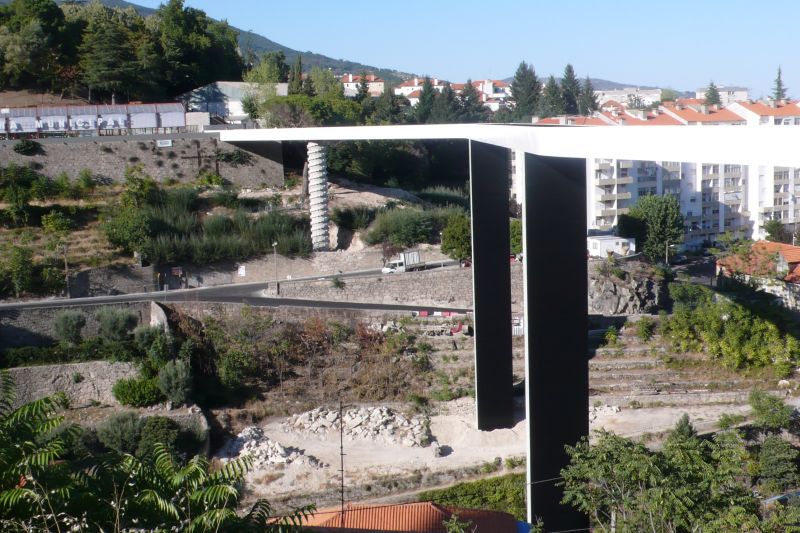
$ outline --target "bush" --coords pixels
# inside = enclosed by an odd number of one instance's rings
[[[16,153],[23,155],[29,156],[33,155],[37,153],[41,150],[41,146],[38,142],[28,139],[21,139],[14,144],[13,149]]]
[[[164,396],[175,405],[187,404],[191,396],[192,386],[192,378],[190,369],[188,364],[181,360],[175,360],[167,363],[157,374],[158,388]]]
[[[151,453],[156,443],[160,443],[175,451],[181,431],[180,427],[176,422],[166,417],[158,416],[153,416],[145,418],[139,422],[139,440],[136,448],[135,455],[141,458]]]
[[[133,412],[125,412],[119,414],[113,415],[97,429],[97,436],[99,441],[106,447],[121,453],[126,453],[133,454],[138,447],[140,432],[139,416]]]
[[[331,219],[338,227],[353,231],[366,229],[374,219],[376,214],[376,210],[363,206],[358,207],[342,208],[335,208],[331,215]]]
[[[156,379],[141,377],[139,378],[121,379],[114,384],[112,391],[115,398],[123,405],[135,407],[147,407],[161,402],[164,398],[159,389]]]
[[[525,496],[525,473],[518,473],[473,482],[463,483],[444,489],[425,491],[418,495],[419,501],[430,501],[441,505],[465,508],[475,508],[500,511],[511,513],[519,520],[525,520],[526,515]]]
[[[466,188],[437,185],[438,186],[427,187],[416,193],[418,197],[426,201],[443,206],[457,206],[466,209],[470,209],[470,202],[469,193]]]
[[[78,345],[81,341],[81,333],[86,324],[86,317],[82,312],[76,311],[62,311],[55,316],[54,325],[56,334],[60,340],[71,345]]]
[[[47,364],[105,360],[114,361],[133,361],[139,354],[132,342],[105,341],[98,337],[85,340],[76,345],[69,345],[62,343],[47,347],[37,347],[31,346],[8,349],[0,355],[0,367],[6,368]]]
[[[640,318],[636,325],[637,338],[643,342],[648,342],[652,337],[655,331],[656,325],[655,321],[651,318],[646,316]]]
[[[370,231],[366,234],[365,238],[368,244],[375,244],[388,242],[395,246],[408,247],[421,243],[431,243],[438,242],[440,233],[444,228],[449,218],[454,215],[463,215],[463,210],[456,208],[441,208],[429,210],[423,210],[415,208],[396,208],[385,210],[377,214]]]
[[[107,340],[116,341],[122,341],[128,339],[131,331],[135,328],[138,322],[138,318],[133,312],[121,309],[111,308],[102,308],[97,312],[95,316],[99,323],[99,334]]]
[[[793,407],[784,404],[782,399],[762,391],[754,390],[748,395],[748,402],[752,408],[753,422],[754,426],[764,431],[771,432],[777,432],[783,429],[788,429],[791,423],[794,412]]]
[[[150,347],[155,339],[160,335],[163,334],[163,328],[156,326],[147,326],[143,325],[136,328],[133,332],[134,341],[136,345],[142,352],[146,352]]]
[[[619,342],[619,333],[616,327],[612,326],[608,327],[604,335],[604,344],[607,346],[617,346]]]
[[[718,425],[721,430],[726,430],[731,429],[737,426],[741,423],[744,422],[746,418],[742,415],[736,414],[723,413],[719,418]]]
[[[219,150],[216,151],[216,160],[230,165],[236,167],[240,165],[248,165],[252,164],[253,157],[250,153],[238,148],[237,148],[230,152]]]

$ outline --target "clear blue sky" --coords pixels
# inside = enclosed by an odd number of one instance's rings
[[[628,0],[508,0],[497,2],[463,0],[186,0],[186,5],[199,8],[242,29],[251,30],[288,47],[387,68],[461,81],[468,78],[504,78],[512,75],[521,59],[532,63],[539,75],[560,74],[565,64],[571,62],[580,78],[586,75],[626,83],[693,90],[713,80],[718,85],[739,85],[751,88],[751,98],[769,94],[779,64],[783,69],[783,78],[791,96],[800,97],[800,44],[793,29],[800,18],[800,1],[794,0],[691,0],[644,2]],[[137,0],[140,5],[158,7],[160,0]]]

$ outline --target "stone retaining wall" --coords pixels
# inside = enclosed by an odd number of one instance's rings
[[[216,150],[232,152],[237,147],[220,141],[214,136],[199,134],[171,134],[173,135],[101,137],[66,139],[39,139],[43,153],[31,156],[24,156],[13,151],[14,140],[0,141],[0,160],[3,164],[14,163],[18,165],[31,166],[38,171],[53,178],[65,171],[73,179],[84,169],[89,169],[95,174],[117,182],[123,181],[126,167],[140,162],[147,173],[159,181],[175,179],[181,182],[189,182],[195,180],[200,171],[206,169],[219,172],[222,177],[242,187],[274,187],[283,185],[283,168],[282,151],[278,143],[265,143],[263,155],[252,153],[252,164],[235,166],[221,162],[217,164],[215,157]],[[156,139],[171,139],[173,147],[160,148],[156,147]]]
[[[112,394],[112,388],[118,379],[135,377],[138,373],[135,364],[100,361],[92,362],[24,367],[8,369],[15,382],[17,393],[14,404],[15,408],[25,403],[61,392],[66,394],[71,407],[83,407],[94,403],[118,405]]]
[[[111,307],[130,310],[137,316],[140,324],[150,324],[150,302],[132,302],[109,305],[70,306],[4,310],[0,310],[0,350],[7,348],[25,346],[46,346],[51,344],[56,340],[55,327],[55,317],[60,313],[66,310],[76,310],[82,312],[86,315],[86,325],[83,331],[84,338],[95,336],[99,328],[99,324],[95,317],[95,313],[102,307]]]

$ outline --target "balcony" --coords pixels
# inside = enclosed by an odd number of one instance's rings
[[[633,161],[631,160],[620,160],[618,163],[618,167],[622,169],[629,169],[633,167]]]
[[[631,199],[632,195],[630,192],[623,192],[625,193],[609,194],[604,194],[600,196],[600,201],[604,202],[609,201],[623,200],[627,200]]]

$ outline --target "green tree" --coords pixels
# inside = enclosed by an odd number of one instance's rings
[[[288,94],[290,95],[303,93],[302,61],[302,57],[301,54],[297,54],[295,61],[289,73],[288,84]]]
[[[792,243],[792,233],[784,226],[780,220],[772,219],[764,223],[762,227],[766,233],[766,240],[774,242],[785,243]]]
[[[414,116],[417,123],[422,124],[428,123],[434,104],[437,94],[436,88],[434,89],[431,79],[427,75],[424,79],[421,92],[418,103],[414,109]]]
[[[11,248],[6,267],[16,297],[19,298],[20,294],[28,291],[32,289],[33,275],[33,252],[31,248],[16,245]]]
[[[451,258],[462,261],[471,257],[471,226],[470,219],[466,214],[452,215],[443,230],[441,248],[442,252],[447,254]]]
[[[362,102],[370,97],[369,89],[369,85],[366,72],[362,71],[359,76],[359,82],[357,92],[355,96],[356,101]]]
[[[56,316],[54,323],[56,334],[60,340],[70,345],[78,345],[81,340],[81,333],[86,324],[86,317],[81,311],[68,311],[59,312]]]
[[[571,64],[567,64],[565,68],[563,78],[561,84],[561,93],[564,109],[564,113],[572,115],[578,114],[579,110],[579,101],[581,90],[581,86],[579,81],[575,74],[574,70]]]
[[[511,99],[514,104],[514,111],[513,116],[514,120],[521,122],[530,122],[531,117],[538,112],[541,88],[541,84],[532,65],[529,65],[523,60],[518,67],[511,85]]]
[[[81,55],[80,66],[83,73],[83,80],[90,90],[95,90],[110,94],[113,103],[118,92],[128,92],[137,77],[136,58],[133,51],[133,46],[128,37],[128,32],[126,28],[110,19],[100,19],[96,21],[92,20],[85,31],[81,48]]]
[[[781,398],[759,390],[753,390],[748,397],[748,402],[752,410],[753,425],[763,431],[773,433],[789,427],[794,415],[794,410],[791,406],[785,405]]]
[[[799,481],[797,465],[798,451],[792,445],[779,435],[768,435],[762,443],[758,456],[759,478],[769,491],[782,492],[790,488],[796,487]]]
[[[681,242],[683,238],[683,217],[680,212],[680,207],[677,200],[672,196],[665,196],[647,195],[640,198],[630,210],[628,214],[631,219],[638,220],[638,226],[645,228],[644,244],[641,248],[649,259],[654,262],[668,258],[671,251],[670,246]],[[642,245],[637,241],[637,247]]]
[[[516,255],[521,254],[523,250],[522,241],[522,221],[518,219],[512,219],[510,222],[510,249],[511,253]]]
[[[427,122],[437,124],[447,124],[456,122],[459,109],[459,104],[454,91],[448,82],[444,82],[444,86],[443,90],[435,95],[430,114]]]
[[[784,84],[782,78],[782,71],[780,65],[777,72],[777,76],[774,82],[773,92],[772,95],[774,100],[778,101],[787,99],[787,89]]]
[[[670,101],[674,101],[681,97],[681,93],[680,92],[670,88],[666,88],[661,90],[661,101],[663,102]]]
[[[317,96],[343,97],[343,86],[340,80],[329,70],[314,66],[310,72],[309,77],[312,81],[314,91]]]
[[[555,77],[551,75],[546,83],[541,97],[539,103],[538,113],[540,117],[545,118],[564,114],[564,103],[561,91]]]
[[[705,103],[708,105],[721,105],[720,93],[716,85],[711,81],[705,92]]]
[[[593,86],[589,77],[587,76],[584,80],[583,84],[581,88],[580,97],[578,103],[578,110],[580,114],[585,116],[590,115],[599,108],[596,95]]]
[[[694,438],[697,436],[697,432],[693,425],[692,425],[688,414],[684,413],[678,421],[670,434],[670,437],[675,438]]]
[[[483,104],[481,97],[477,89],[473,84],[472,80],[468,79],[462,91],[458,96],[458,121],[465,123],[476,123],[485,121],[487,116],[487,109]]]

